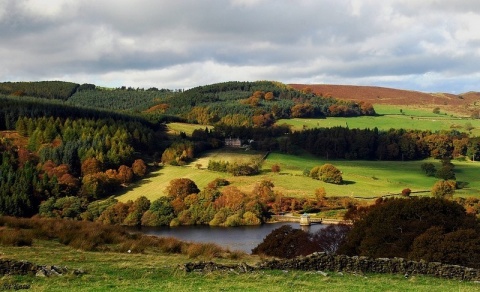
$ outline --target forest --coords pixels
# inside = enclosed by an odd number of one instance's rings
[[[441,159],[480,155],[479,139],[457,131],[434,132],[397,129],[382,131],[376,129],[351,129],[344,127],[306,129],[302,131],[293,131],[287,126],[273,123],[278,118],[374,115],[375,111],[370,104],[340,101],[328,96],[319,96],[308,90],[299,91],[277,82],[264,81],[254,82],[228,82],[197,87],[189,90],[144,89],[125,87],[111,89],[101,88],[94,85],[53,81],[33,82],[0,83],[0,114],[0,130],[13,131],[18,135],[13,139],[4,136],[0,142],[2,151],[0,213],[5,215],[28,216],[38,213],[53,214],[50,209],[67,203],[79,206],[75,216],[63,211],[55,213],[78,218],[94,201],[111,196],[136,179],[141,179],[148,171],[147,165],[158,164],[184,165],[208,150],[222,147],[225,137],[239,137],[253,150],[276,151],[293,154],[303,151],[328,159],[375,160],[416,160],[430,157]],[[259,162],[240,164],[212,160],[207,167],[211,170],[228,172],[235,176],[259,174]],[[215,125],[212,129],[197,129],[188,137],[184,132],[177,136],[166,135],[164,123],[170,119],[178,119],[201,124]],[[264,222],[274,200],[262,202],[255,212],[258,222]],[[208,224],[214,218],[210,214],[206,220],[181,219],[180,223]],[[220,192],[209,199],[214,204]],[[187,210],[192,203],[182,202]]]

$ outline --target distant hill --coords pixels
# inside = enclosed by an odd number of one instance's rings
[[[480,106],[480,92],[470,92],[458,95],[446,93],[427,93],[416,91],[381,87],[371,86],[337,85],[321,84],[290,84],[291,87],[302,91],[306,88],[310,88],[314,93],[325,96],[331,96],[343,100],[364,101],[372,104],[409,105],[424,107],[432,107],[436,106],[467,114]]]

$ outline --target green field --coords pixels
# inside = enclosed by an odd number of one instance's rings
[[[437,179],[425,176],[419,167],[426,161],[410,161],[406,162],[390,161],[356,161],[340,160],[332,161],[322,160],[309,155],[296,156],[277,153],[271,153],[265,161],[260,175],[245,177],[234,177],[224,173],[210,171],[206,169],[209,159],[222,160],[247,160],[260,157],[263,153],[240,150],[235,151],[225,150],[219,150],[208,153],[186,166],[166,166],[159,170],[151,173],[149,177],[130,187],[126,193],[117,198],[121,201],[134,200],[140,196],[145,196],[152,201],[163,195],[165,190],[171,180],[177,178],[191,178],[201,190],[211,181],[219,177],[228,179],[233,185],[246,192],[251,191],[256,183],[264,179],[269,179],[274,183],[275,189],[285,195],[299,197],[308,197],[313,196],[316,189],[324,186],[328,196],[340,196],[372,198],[393,194],[399,194],[404,188],[409,188],[414,192],[423,192],[419,194],[429,195],[430,190]],[[480,172],[480,162],[453,161],[456,173],[457,181],[468,182],[468,187],[457,191],[455,195],[464,197],[475,196],[480,196],[480,182],[477,177]],[[303,171],[328,162],[333,164],[343,172],[343,178],[346,183],[342,185],[329,184],[304,176]],[[271,173],[272,164],[279,164],[281,169],[280,173]],[[428,159],[439,167],[441,162]],[[202,164],[199,170],[196,164]]]
[[[79,275],[67,275],[55,277],[17,276],[4,275],[0,279],[0,290],[10,290],[8,285],[19,284],[30,284],[30,291],[194,291],[382,291],[455,291],[478,291],[479,283],[440,279],[417,275],[405,279],[403,275],[369,274],[362,275],[345,273],[327,272],[328,276],[306,271],[285,271],[271,270],[242,273],[230,272],[186,273],[178,269],[178,266],[190,261],[211,260],[200,258],[194,259],[188,258],[184,255],[174,255],[149,252],[141,254],[102,252],[86,252],[70,248],[55,242],[35,241],[32,247],[12,247],[0,246],[0,257],[19,260],[26,259],[35,264],[65,266],[71,270],[80,269],[86,273]],[[238,260],[253,265],[260,260],[257,256],[246,256]],[[215,258],[215,262],[229,264],[232,260]]]
[[[328,128],[337,126],[362,129],[367,128],[372,129],[376,127],[380,130],[388,130],[392,128],[398,129],[402,128],[405,129],[428,130],[434,131],[455,129],[461,132],[466,132],[469,125],[473,127],[471,134],[475,136],[480,136],[480,120],[462,117],[438,114],[419,109],[402,109],[402,115],[398,107],[388,106],[375,106],[378,116],[342,117],[329,117],[325,119],[301,119],[297,118],[293,119],[284,119],[277,121],[277,124],[286,124],[291,125],[293,130],[301,130],[305,128],[309,129],[323,127]]]
[[[167,124],[168,132],[173,134],[178,135],[182,132],[183,132],[190,137],[194,130],[198,129],[205,130],[205,128],[213,129],[212,128],[214,127],[211,126],[195,124],[192,124],[175,122],[173,123],[169,123]]]

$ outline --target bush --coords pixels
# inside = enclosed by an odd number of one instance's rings
[[[421,166],[422,171],[428,176],[435,176],[436,172],[437,172],[435,167],[433,163],[422,163]]]
[[[323,164],[325,165],[313,167],[310,173],[310,177],[311,177],[318,180],[322,180],[323,182],[335,184],[341,184],[343,181],[341,171],[331,164]]]
[[[421,236],[431,228],[436,227],[442,229],[445,234],[464,229],[478,229],[479,224],[472,215],[467,215],[465,209],[457,203],[443,199],[424,197],[421,198],[397,199],[383,200],[365,210],[360,219],[354,222],[352,230],[348,234],[345,242],[338,251],[347,255],[367,256],[376,258],[383,257],[400,257],[418,260],[417,256],[420,252],[409,254],[414,248],[419,249],[422,244],[433,251],[438,251],[429,246]],[[465,246],[478,244],[466,237],[463,243]],[[439,249],[435,259],[441,260],[445,255]],[[451,259],[452,264],[456,261]]]
[[[231,183],[227,180],[222,178],[217,178],[211,182],[206,186],[211,189],[216,189],[223,186],[227,186]]]
[[[405,197],[406,197],[410,196],[411,192],[411,189],[410,188],[406,188],[402,190],[401,195]]]
[[[33,242],[33,236],[31,231],[30,230],[8,229],[2,229],[4,230],[0,230],[0,244],[8,246],[18,246],[16,247],[25,246],[31,246]]]
[[[282,258],[293,258],[300,255],[307,255],[312,253],[312,243],[307,233],[299,229],[294,229],[289,225],[283,225],[283,226],[274,230],[264,238],[264,240],[256,247],[252,250],[252,254],[272,256]]]
[[[421,259],[428,261],[436,261],[449,264],[453,264],[476,268],[480,267],[480,234],[474,229],[463,229],[450,232],[446,232],[442,227],[434,226],[415,239],[412,246],[412,250],[409,254],[410,258]]]
[[[185,246],[184,247],[185,251],[183,253],[187,254],[188,257],[191,258],[203,257],[209,259],[220,256],[222,249],[216,245],[211,243],[191,243]]]
[[[455,190],[456,186],[456,182],[454,181],[447,181],[443,180],[441,181],[437,181],[432,188],[431,193],[433,197],[440,199],[445,198],[449,198],[453,197]]]

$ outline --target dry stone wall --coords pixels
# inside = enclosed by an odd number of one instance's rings
[[[53,266],[46,266],[38,265],[31,263],[27,261],[20,261],[8,259],[0,259],[0,276],[7,275],[31,275],[40,277],[57,276],[69,273],[70,272],[77,275],[84,274],[85,272],[81,270],[74,270],[70,271],[67,267]]]
[[[401,258],[380,258],[376,259],[365,257],[350,257],[342,255],[332,255],[324,253],[315,253],[309,256],[286,260],[273,260],[265,261],[255,267],[249,266],[243,263],[238,265],[222,265],[209,262],[187,263],[180,267],[184,271],[189,272],[198,271],[196,272],[226,271],[247,272],[255,270],[267,270],[271,269],[278,270],[329,271],[357,273],[378,273],[401,274],[407,277],[414,275],[428,275],[442,278],[466,281],[480,281],[480,269],[476,269],[455,265],[444,264],[436,262],[416,261],[412,261]]]
[[[289,260],[273,260],[264,262],[258,267],[261,269],[277,269],[286,270],[293,269],[297,270],[316,271],[323,270],[362,273],[380,273],[403,274],[407,276],[416,274],[427,275],[444,278],[461,280],[480,281],[480,270],[461,266],[444,264],[436,262],[416,261],[407,260],[402,258],[380,258],[376,259],[359,256],[350,257],[343,255],[331,255],[324,253],[314,253],[312,255]]]

